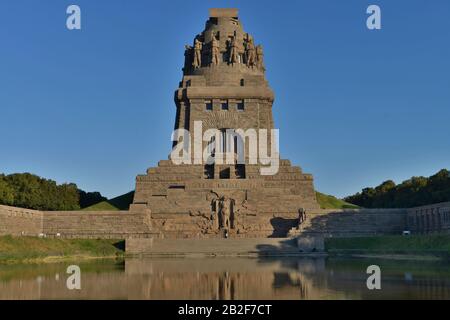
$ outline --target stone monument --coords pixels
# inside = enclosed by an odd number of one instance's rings
[[[200,163],[194,154],[190,156],[191,164],[176,164],[170,159],[160,161],[157,167],[148,169],[146,174],[137,176],[134,200],[130,210],[151,212],[151,228],[155,235],[164,238],[223,237],[225,233],[228,237],[283,237],[299,223],[299,210],[318,209],[312,175],[303,173],[300,167],[291,165],[290,160],[279,160],[277,173],[269,175],[262,174],[263,164],[252,161],[250,147],[236,136],[231,137],[225,132],[228,128],[247,130],[274,129],[272,110],[274,95],[265,77],[262,45],[256,45],[253,37],[244,31],[236,9],[211,9],[204,31],[195,37],[193,44],[185,47],[185,60],[182,79],[174,96],[176,108],[175,129],[195,130],[196,123],[201,123],[202,135],[209,129],[219,129],[222,135],[220,140],[202,141],[202,149],[209,149],[211,158],[232,154],[232,162]],[[241,155],[245,161],[235,161]],[[193,146],[195,141],[189,141]]]

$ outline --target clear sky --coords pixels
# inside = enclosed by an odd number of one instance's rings
[[[450,168],[450,1],[446,0],[350,0],[266,1],[262,0],[228,1],[60,0],[1,0],[0,5],[0,173],[31,172],[60,182],[73,182],[86,191],[99,191],[111,198],[134,189],[135,176],[168,156],[171,147],[170,136],[174,125],[175,109],[173,94],[182,76],[184,45],[191,44],[194,36],[203,30],[209,7],[238,7],[245,30],[264,46],[267,77],[277,96],[273,109],[276,126],[280,129],[281,155],[315,176],[316,190],[339,196],[350,195],[364,187],[377,185],[388,178],[399,182],[414,175],[430,175],[442,168]],[[71,4],[80,5],[82,12],[82,31],[69,31],[66,27],[66,7]],[[380,5],[382,12],[382,30],[371,31],[366,28],[366,8],[371,4]]]

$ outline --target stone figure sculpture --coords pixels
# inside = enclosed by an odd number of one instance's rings
[[[231,206],[232,200],[227,198],[225,195],[221,200],[220,203],[220,208],[221,224],[221,228],[228,230],[231,228]]]
[[[214,35],[211,42],[211,64],[216,65],[218,65],[220,60],[219,57],[220,55],[219,42]]]
[[[197,39],[195,39],[194,44],[194,52],[193,67],[195,68],[199,68],[201,65],[201,57],[202,43]]]
[[[230,41],[229,50],[229,62],[232,63],[239,63],[239,58],[238,45],[237,40],[235,35]]]
[[[220,209],[220,199],[216,198],[217,199],[212,200],[212,206],[211,219],[213,223],[213,228],[215,229],[219,229],[220,227],[219,223]]]
[[[256,52],[257,64],[258,68],[262,69],[264,64],[263,59],[263,49],[261,45],[258,45],[256,48]]]
[[[247,51],[246,50],[247,60],[247,64],[248,66],[252,66],[256,65],[256,59],[255,46],[254,46],[252,38],[250,38],[247,43],[246,47]]]
[[[298,212],[299,212],[299,225],[301,225],[305,220],[306,222],[306,210],[304,208],[300,208]]]

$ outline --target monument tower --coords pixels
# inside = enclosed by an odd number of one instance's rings
[[[289,230],[298,224],[299,210],[318,209],[311,175],[303,173],[300,167],[290,165],[290,160],[277,160],[277,169],[274,174],[263,174],[268,165],[266,159],[255,160],[252,151],[260,156],[261,145],[257,143],[256,148],[252,149],[249,136],[229,134],[230,129],[259,133],[264,128],[269,135],[257,138],[267,141],[269,157],[275,142],[270,135],[274,125],[272,111],[274,95],[266,79],[262,45],[256,45],[252,36],[244,31],[236,9],[210,9],[210,16],[206,23],[205,30],[195,37],[192,45],[186,47],[182,81],[174,96],[176,108],[175,129],[189,131],[190,137],[184,136],[184,143],[190,142],[189,151],[197,147],[208,152],[210,161],[205,162],[201,153],[190,152],[187,163],[177,164],[172,159],[159,161],[158,167],[148,169],[147,174],[136,177],[136,190],[131,210],[148,210],[151,216],[150,223],[152,230],[161,237],[281,237],[286,236]],[[197,133],[203,136],[211,128],[220,133],[196,142],[193,136]]]

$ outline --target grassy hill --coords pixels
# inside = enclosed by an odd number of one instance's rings
[[[127,210],[129,209],[129,205],[132,203],[134,195],[134,191],[125,194],[114,198],[112,199],[100,202],[92,206],[82,209],[85,211],[112,211]]]
[[[316,197],[319,204],[322,209],[338,209],[359,208],[359,207],[353,204],[344,201],[333,196],[324,194],[319,192],[316,192]]]
[[[129,210],[129,205],[133,202],[134,190],[128,193],[109,200],[103,201],[82,210],[89,211],[100,211],[104,210],[108,211],[123,210]],[[317,201],[322,209],[336,209],[355,208],[359,208],[358,206],[348,203],[333,196],[320,193],[321,192],[316,192]]]

